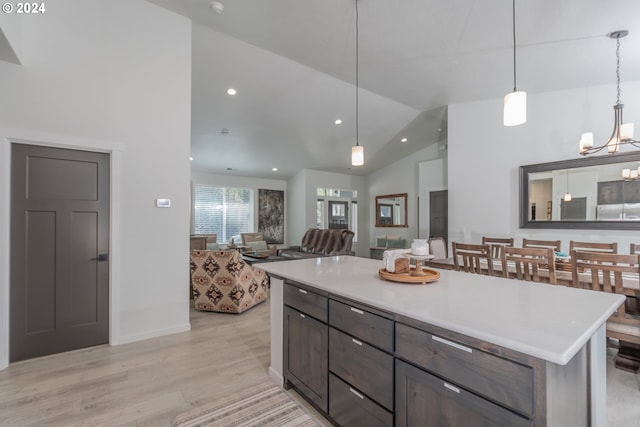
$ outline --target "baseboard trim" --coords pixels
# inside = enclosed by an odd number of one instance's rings
[[[149,331],[142,333],[123,336],[117,337],[111,341],[110,345],[114,346],[119,345],[150,339],[172,334],[191,331],[191,326],[189,322],[185,324],[179,325],[173,327]]]
[[[284,379],[282,375],[270,366],[268,370],[268,374],[270,378],[274,380],[279,386],[283,386],[284,382]]]

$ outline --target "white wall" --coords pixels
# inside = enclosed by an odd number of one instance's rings
[[[482,235],[500,236],[528,237],[563,241],[563,250],[568,250],[569,240],[592,241],[618,241],[621,252],[627,252],[630,241],[640,241],[640,233],[624,231],[578,230],[545,230],[519,229],[518,212],[519,188],[518,167],[523,165],[578,158],[578,142],[582,132],[593,131],[596,143],[605,141],[611,133],[614,115],[612,108],[616,94],[614,85],[602,86],[528,95],[528,119],[526,124],[516,127],[502,127],[502,98],[449,105],[449,130],[448,160],[449,168],[449,241],[479,242]],[[640,118],[640,82],[622,82],[622,99],[625,103],[625,119],[638,123]]]
[[[284,197],[285,207],[287,204],[287,199],[288,195],[286,190],[287,184],[287,180],[267,179],[220,174],[192,171],[191,173],[192,187],[193,192],[193,184],[205,184],[219,186],[242,188],[246,188],[254,190],[254,230],[258,231],[258,189],[278,190],[285,191]],[[287,230],[286,224],[288,217],[285,211],[285,240],[286,242]]]
[[[116,344],[189,329],[188,274],[191,37],[191,24],[188,20],[142,0],[60,0],[44,14],[22,19],[21,66],[0,61],[0,147],[3,170],[8,164],[8,140],[18,137],[37,143],[112,152],[111,305],[110,343]],[[4,313],[8,311],[8,275],[3,274],[0,279],[0,365],[5,362],[8,351],[8,331]],[[3,233],[0,266],[8,266],[8,206],[3,202],[0,229]],[[0,175],[0,200],[7,202],[9,189],[8,172]],[[155,208],[155,198],[171,198],[171,209]]]
[[[407,240],[408,247],[412,240],[418,237],[417,216],[417,204],[420,185],[428,188],[429,183],[419,183],[419,166],[421,162],[429,161],[441,158],[443,154],[438,148],[438,144],[434,143],[408,157],[395,162],[373,173],[368,176],[368,186],[369,202],[367,210],[370,214],[369,221],[366,225],[369,232],[369,239],[374,247],[377,236],[398,235]],[[397,228],[375,227],[375,197],[381,195],[407,193],[408,228]],[[434,186],[441,187],[441,182]],[[421,221],[424,222],[424,216],[422,215]],[[367,255],[370,248],[366,247]]]

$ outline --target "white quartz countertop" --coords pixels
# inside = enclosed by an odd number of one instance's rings
[[[624,300],[624,296],[554,285],[542,284],[438,269],[441,275],[437,281],[426,285],[408,284],[386,281],[379,277],[378,270],[383,267],[381,261],[349,256],[330,257],[263,263],[255,266],[275,276],[296,281],[365,304],[489,342],[561,365],[567,364]]]

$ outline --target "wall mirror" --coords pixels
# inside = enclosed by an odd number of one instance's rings
[[[632,153],[588,157],[571,160],[520,166],[520,228],[597,229],[631,229],[640,230],[640,152]]]
[[[400,194],[396,194],[376,196],[376,205],[375,209],[376,215],[376,227],[408,227],[407,220],[407,193]]]

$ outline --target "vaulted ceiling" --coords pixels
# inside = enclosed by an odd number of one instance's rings
[[[148,0],[193,20],[192,150],[194,170],[268,178],[285,179],[304,168],[364,175],[432,144],[446,141],[447,104],[494,98],[500,104],[502,96],[513,89],[512,1],[506,0],[359,0],[359,141],[365,148],[365,166],[350,167],[350,147],[355,141],[355,0],[220,0],[225,9],[219,14],[212,10],[210,0]],[[580,87],[615,83],[615,42],[606,36],[610,31],[624,29],[631,31],[621,42],[621,77],[624,96],[624,81],[640,80],[640,0],[516,0],[517,72],[518,88],[531,94]],[[230,86],[237,90],[235,97],[225,93]],[[340,117],[342,125],[333,124]]]

